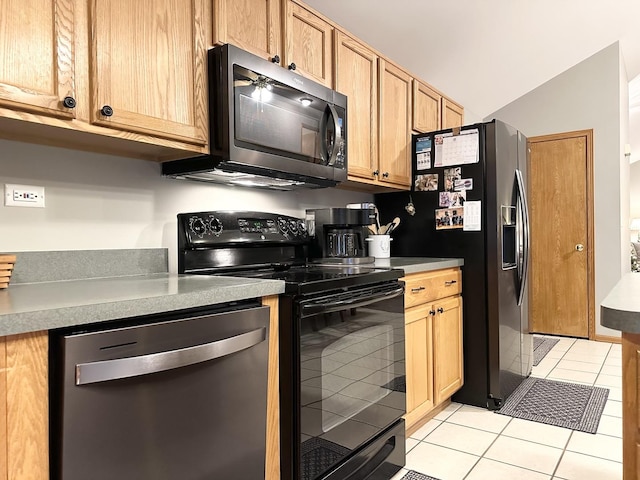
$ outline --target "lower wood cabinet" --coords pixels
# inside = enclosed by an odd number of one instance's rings
[[[48,333],[43,331],[4,337],[0,337],[0,432],[0,480],[17,480],[21,479],[40,480],[49,479],[49,424],[48,401]]]
[[[623,480],[635,480],[640,478],[640,352],[640,334],[622,332],[622,403],[623,409],[622,413],[623,427]]]
[[[407,412],[405,416],[406,425],[408,430],[419,422],[433,409],[451,397],[463,384],[462,331],[462,317],[461,274],[458,268],[405,276],[406,289],[405,298],[405,335]],[[418,304],[415,295],[422,296]],[[450,295],[443,296],[443,291]]]

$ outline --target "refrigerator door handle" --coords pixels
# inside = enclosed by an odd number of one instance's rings
[[[520,287],[518,298],[518,306],[522,305],[526,292],[528,275],[529,261],[529,236],[530,232],[529,227],[529,216],[524,179],[522,173],[519,169],[516,169],[515,173],[517,188],[517,204],[521,214],[522,224],[521,226],[523,234],[523,246],[522,265]]]

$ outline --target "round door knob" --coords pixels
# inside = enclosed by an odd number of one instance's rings
[[[296,64],[292,62],[292,63],[289,64],[288,68],[293,71],[296,70]]]
[[[584,245],[582,244],[577,244],[575,247],[576,251],[582,252],[584,249]]]
[[[66,96],[63,100],[62,102],[64,107],[67,108],[71,109],[75,108],[76,104],[76,102],[74,98],[70,96]]]
[[[279,55],[276,55],[272,57],[271,61],[274,63],[280,63],[280,59]]]
[[[429,313],[429,315],[433,315],[432,316],[436,314],[437,313],[433,310],[430,310]]]
[[[104,116],[109,117],[113,115],[113,108],[108,105],[106,105],[101,108],[100,113]]]
[[[382,178],[387,178],[389,177],[389,173],[388,172],[384,172],[382,176],[384,177]]]
[[[376,170],[371,173],[375,176],[378,176],[379,174],[379,170]]]

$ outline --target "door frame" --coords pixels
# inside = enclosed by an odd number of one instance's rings
[[[587,237],[586,241],[587,251],[587,294],[588,340],[611,341],[611,337],[596,335],[595,322],[595,266],[594,199],[594,175],[593,152],[593,129],[588,129],[531,137],[528,138],[528,152],[530,152],[529,144],[580,137],[586,137],[586,216],[587,214],[586,223]],[[528,170],[532,169],[530,155],[527,155],[527,164]],[[531,295],[531,282],[529,282],[529,295]],[[530,179],[526,188],[530,191]]]

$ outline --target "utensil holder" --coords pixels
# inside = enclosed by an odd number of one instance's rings
[[[369,256],[372,256],[376,258],[390,258],[390,245],[391,239],[390,235],[369,235],[365,240],[369,243],[368,247],[369,251]]]

